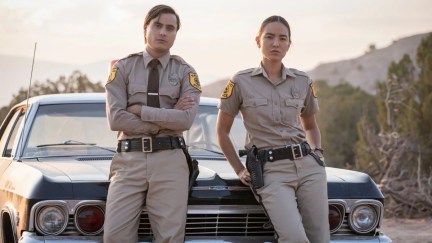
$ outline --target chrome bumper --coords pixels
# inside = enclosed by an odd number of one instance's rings
[[[85,237],[79,236],[37,236],[36,234],[29,232],[24,232],[22,236],[19,241],[19,243],[102,243],[103,241],[101,236],[89,236]],[[185,243],[215,243],[219,242],[222,243],[247,243],[251,242],[258,243],[268,243],[277,242],[271,237],[248,237],[234,236],[230,237],[228,236],[226,237],[186,237]],[[391,243],[392,241],[390,238],[383,234],[376,236],[332,236],[330,243],[353,243],[357,242],[378,243]],[[145,239],[138,242],[142,243],[150,243],[152,239]]]

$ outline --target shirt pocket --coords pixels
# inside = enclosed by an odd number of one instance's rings
[[[162,108],[173,108],[177,102],[180,96],[180,86],[166,85],[161,85],[160,90],[159,88],[160,103]]]
[[[138,84],[131,84],[131,82],[128,86],[128,105],[135,104],[143,104],[143,105],[147,103],[147,87],[146,85]]]
[[[266,120],[268,117],[269,112],[268,105],[268,100],[264,98],[250,98],[252,99],[248,99],[244,100],[243,104],[244,110],[245,115],[250,118],[256,119],[257,121],[262,119]]]
[[[289,98],[291,99],[285,99],[285,100],[282,107],[281,106],[281,111],[282,115],[281,120],[284,125],[292,125],[296,126],[299,125],[299,118],[302,108],[303,110],[304,104],[304,100],[302,99],[295,99]]]

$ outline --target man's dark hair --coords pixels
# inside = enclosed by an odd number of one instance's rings
[[[144,31],[153,19],[158,17],[162,14],[173,14],[176,16],[177,20],[177,32],[180,28],[180,19],[178,15],[172,7],[165,5],[158,5],[156,6],[155,6],[151,9],[149,11],[145,18],[144,23]]]

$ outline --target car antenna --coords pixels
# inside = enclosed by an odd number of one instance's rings
[[[37,45],[37,42],[35,42],[34,46],[34,50],[32,62],[30,77],[27,95],[26,104],[26,110],[28,109],[29,100],[30,98],[31,89],[32,77],[34,66],[35,57]],[[21,131],[21,134],[20,138],[21,140],[19,144],[21,145],[20,154],[18,160],[19,161],[21,162],[21,160],[23,152],[23,137],[25,126],[27,120],[28,112],[26,111],[24,117],[23,127]]]

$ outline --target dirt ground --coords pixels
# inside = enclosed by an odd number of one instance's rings
[[[394,243],[432,243],[432,218],[418,219],[402,219],[388,218],[384,218],[381,228],[382,231],[393,240]]]

